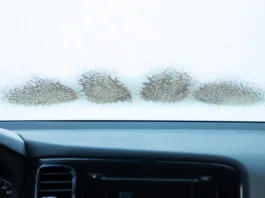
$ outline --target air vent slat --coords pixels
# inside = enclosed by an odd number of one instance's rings
[[[48,197],[67,198],[71,198],[75,197],[74,192],[75,194],[75,172],[70,167],[61,165],[51,165],[47,166],[40,167],[37,176],[38,180],[37,188],[36,190],[37,198],[40,198],[48,196]]]
[[[55,175],[68,175],[72,173],[67,172],[63,172],[59,173],[61,172],[57,173],[55,172],[53,173],[45,173],[41,174],[44,176]]]
[[[53,190],[41,190],[38,192],[72,192],[72,189],[55,189]]]
[[[51,184],[64,183],[72,183],[72,181],[41,181],[40,184]]]

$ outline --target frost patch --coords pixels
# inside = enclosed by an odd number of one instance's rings
[[[181,101],[187,97],[190,92],[191,85],[192,85],[191,81],[191,77],[186,73],[179,72],[173,69],[167,69],[167,70],[149,77],[147,77],[148,81],[144,83],[140,92],[140,96],[143,100],[148,101],[158,102],[169,103],[177,102]]]
[[[6,89],[3,94],[3,99],[8,102],[12,104],[22,105],[29,106],[37,106],[41,105],[44,106],[53,105],[70,102],[75,100],[78,98],[76,92],[71,88],[62,84],[58,80],[50,79],[45,79],[37,77],[33,77],[32,79],[27,82],[23,85],[16,87],[12,88],[12,87]]]
[[[254,105],[260,103],[264,101],[264,91],[261,89],[250,83],[245,82],[241,81],[227,80],[220,80],[222,81],[217,81],[204,84],[199,89],[194,92],[194,98],[198,101],[209,104],[220,105],[228,105],[249,106]]]
[[[131,94],[127,87],[117,78],[114,78],[109,75],[104,74],[99,72],[89,72],[82,75],[79,80],[78,80],[83,89],[82,91],[83,91],[87,99],[88,100],[94,103],[101,104],[113,103],[122,102],[130,102],[132,98]]]

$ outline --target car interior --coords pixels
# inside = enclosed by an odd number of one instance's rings
[[[19,121],[13,122],[3,121],[0,126],[0,198],[135,198],[158,197],[169,198],[173,197],[186,198],[258,198],[263,197],[264,193],[265,174],[264,123],[244,122],[213,122],[135,121]]]
[[[0,198],[265,198],[265,60],[264,55],[265,37],[265,0],[96,0],[0,0]]]

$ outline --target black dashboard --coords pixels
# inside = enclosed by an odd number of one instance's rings
[[[190,198],[261,198],[265,193],[264,185],[265,181],[265,123],[201,122],[114,122],[54,122],[33,122],[25,121],[23,122],[0,122],[0,198],[7,198],[99,198],[131,198],[162,197],[167,198],[171,197]]]

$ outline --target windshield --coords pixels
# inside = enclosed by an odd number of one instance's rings
[[[181,0],[44,0],[1,0],[0,8],[0,120],[172,120],[265,121],[265,68],[264,50],[265,42],[264,14],[265,1],[259,0]]]

